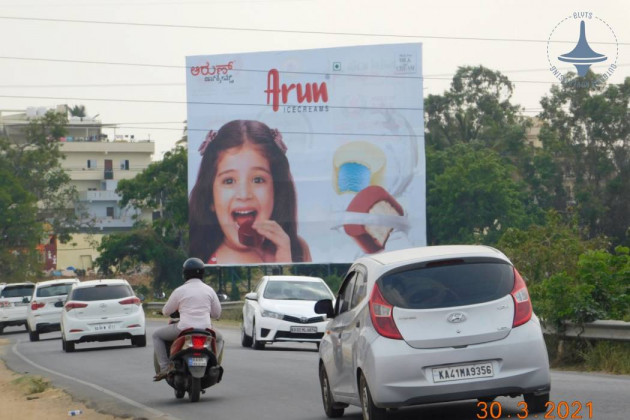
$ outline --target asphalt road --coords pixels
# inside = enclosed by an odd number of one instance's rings
[[[55,386],[65,388],[76,397],[103,411],[123,416],[152,419],[273,420],[321,420],[326,418],[322,407],[317,374],[317,352],[313,344],[273,344],[263,351],[241,348],[239,330],[232,328],[222,328],[226,344],[224,363],[225,373],[222,382],[206,390],[198,403],[190,403],[187,398],[175,400],[172,389],[164,382],[153,383],[152,344],[149,338],[146,348],[132,348],[129,341],[78,344],[75,353],[62,352],[59,333],[41,334],[41,341],[30,343],[24,329],[8,327],[1,337],[10,339],[13,345],[3,357],[12,370],[22,373],[32,373],[50,378]],[[551,400],[559,407],[548,418],[576,418],[606,420],[628,419],[630,388],[630,376],[619,376],[553,371]],[[482,418],[483,414],[474,400],[461,402],[428,405],[416,408],[398,410],[391,415],[391,420],[443,419],[464,420]],[[498,398],[503,418],[516,418],[521,412],[517,405],[522,399]],[[360,410],[355,407],[348,407],[344,419],[361,420]],[[148,338],[162,322],[149,321],[147,325]],[[486,418],[495,418],[499,407],[495,406],[492,414]],[[592,401],[592,418],[585,406]],[[527,418],[545,418],[544,414]],[[577,413],[578,402],[584,407]]]

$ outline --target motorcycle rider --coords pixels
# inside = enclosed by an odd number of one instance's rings
[[[211,318],[218,319],[221,314],[221,305],[218,297],[214,289],[202,281],[204,273],[204,263],[198,258],[188,258],[183,265],[183,274],[184,284],[173,291],[163,308],[162,312],[166,317],[177,311],[179,312],[179,321],[157,329],[152,336],[154,348],[161,371],[153,377],[154,381],[159,381],[166,378],[171,368],[165,342],[175,340],[181,331],[190,328],[201,329],[212,328]],[[219,364],[222,358],[223,344],[222,335],[215,329],[216,335]]]

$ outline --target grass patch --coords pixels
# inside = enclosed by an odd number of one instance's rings
[[[590,371],[603,371],[608,373],[630,375],[630,343],[624,342],[614,342],[600,341],[582,354],[586,369]]]
[[[25,375],[15,379],[10,382],[17,386],[21,390],[23,394],[28,395],[36,394],[41,393],[50,388],[51,386],[49,381],[43,378],[36,376],[29,375]]]
[[[601,340],[592,340],[569,338],[561,338],[557,336],[546,335],[545,337],[551,368],[563,370],[593,371],[616,374],[630,375],[630,343],[626,342],[621,342]]]

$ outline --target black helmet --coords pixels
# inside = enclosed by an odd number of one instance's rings
[[[184,281],[186,281],[192,278],[196,278],[203,279],[204,274],[204,270],[205,264],[198,258],[189,258],[184,262],[183,267],[183,272],[182,270]]]

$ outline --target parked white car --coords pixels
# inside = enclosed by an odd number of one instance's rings
[[[0,291],[0,332],[1,334],[6,326],[17,326],[26,325],[27,319],[27,310],[35,285],[30,282],[25,282],[21,283],[10,283],[3,286]]]
[[[30,303],[27,308],[27,327],[30,341],[38,341],[40,334],[49,332],[60,331],[60,323],[63,306],[68,294],[74,285],[79,283],[79,279],[57,279],[36,283]]]
[[[96,341],[98,342],[131,339],[131,344],[142,348],[146,346],[145,316],[140,299],[136,297],[129,283],[123,279],[105,279],[101,280],[85,281],[74,286],[68,295],[61,318],[62,349],[67,352],[73,352],[77,343]]]
[[[242,346],[247,347],[251,346],[255,349],[264,349],[266,343],[281,342],[312,342],[318,345],[324,335],[326,322],[325,317],[314,312],[314,302],[323,299],[334,299],[333,294],[322,278],[302,276],[264,276],[260,281],[255,291],[247,294],[243,308],[243,323],[241,327],[241,340]]]
[[[523,397],[528,413],[544,412],[549,396],[551,382],[547,352],[539,320],[533,312],[525,281],[507,257],[496,249],[484,246],[434,246],[376,254],[358,259],[351,267],[342,284],[335,305],[330,300],[317,302],[315,311],[331,318],[320,347],[319,375],[324,409],[328,417],[340,417],[348,404],[360,406],[365,420],[382,420],[388,417],[387,409],[429,403],[474,399],[488,403],[498,396]]]

